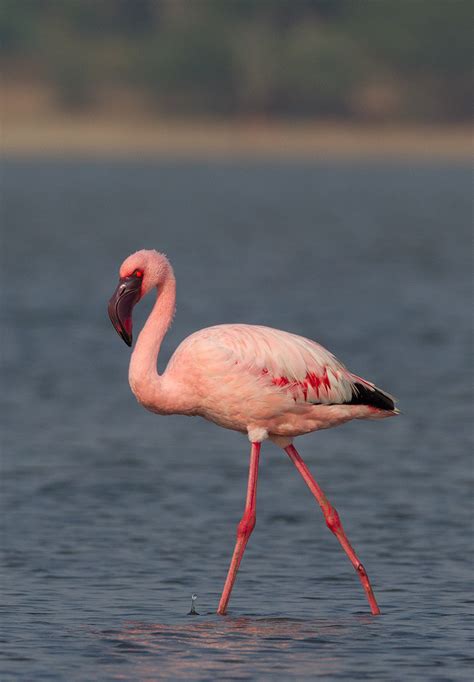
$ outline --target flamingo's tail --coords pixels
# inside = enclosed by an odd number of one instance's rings
[[[380,409],[394,412],[398,414],[399,410],[395,406],[395,399],[394,397],[378,388],[373,384],[355,375],[353,375],[354,382],[352,399],[347,403],[352,404],[359,404],[368,405]]]

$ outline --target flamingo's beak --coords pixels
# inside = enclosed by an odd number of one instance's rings
[[[120,279],[117,287],[108,304],[108,313],[111,321],[115,329],[129,347],[132,345],[132,314],[133,308],[140,298],[142,279],[134,274]]]

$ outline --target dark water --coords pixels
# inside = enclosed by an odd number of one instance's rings
[[[471,586],[473,564],[470,345],[470,173],[462,166],[206,164],[10,161],[3,166],[4,257],[2,266],[4,331],[2,413],[8,425],[3,437],[2,480],[3,593],[1,682],[13,680],[299,679],[466,680],[471,678],[470,620],[473,602]],[[226,618],[214,616],[244,501],[249,447],[244,437],[196,419],[152,416],[136,404],[126,384],[129,352],[106,319],[106,303],[116,284],[118,263],[131,251],[143,247],[157,248],[169,254],[178,278],[178,313],[159,362],[162,367],[179,340],[197,328],[227,321],[257,322],[300,332],[325,344],[359,374],[367,376],[399,397],[403,417],[382,422],[356,423],[299,439],[299,450],[342,516],[347,532],[370,574],[384,616],[371,618],[359,581],[290,460],[272,445],[263,447],[257,520]],[[188,617],[191,593],[197,591],[200,616]],[[139,327],[150,306],[143,304],[135,321]]]

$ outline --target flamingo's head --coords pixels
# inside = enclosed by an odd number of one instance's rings
[[[171,266],[165,256],[153,250],[140,250],[126,258],[120,268],[118,285],[108,304],[108,313],[113,326],[128,346],[132,346],[132,312],[134,307],[143,296],[151,289],[161,283]]]

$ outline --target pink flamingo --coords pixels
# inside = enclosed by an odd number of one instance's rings
[[[162,341],[171,323],[175,310],[176,283],[172,267],[164,255],[153,250],[141,250],[129,256],[121,265],[119,284],[109,303],[108,310],[113,325],[128,346],[132,345],[132,310],[136,303],[154,287],[158,290],[155,304],[139,336],[130,360],[129,383],[139,403],[156,414],[199,415],[221,426],[247,434],[251,444],[250,463],[245,511],[237,529],[237,540],[217,612],[225,614],[242,557],[256,521],[256,493],[261,443],[268,438],[285,450],[321,507],[327,525],[339,541],[360,578],[373,615],[380,613],[367,573],[348,540],[337,512],[314,479],[292,443],[294,437],[314,431],[336,426],[353,419],[378,419],[398,414],[392,397],[369,382],[351,373],[331,353],[315,342],[291,333],[266,327],[242,324],[223,324],[195,332],[180,344],[162,375],[157,373],[157,359]]]

